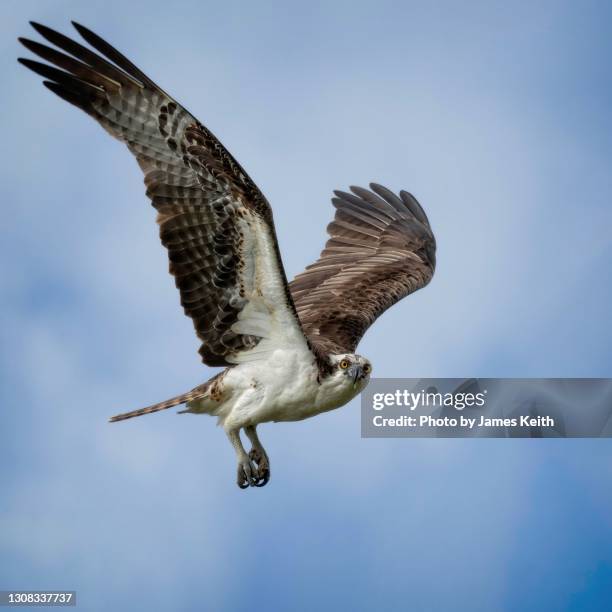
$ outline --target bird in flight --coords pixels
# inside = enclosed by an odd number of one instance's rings
[[[22,37],[19,42],[48,63],[19,58],[21,63],[43,77],[45,87],[87,113],[114,137],[126,144],[142,169],[147,195],[156,209],[161,241],[168,251],[170,273],[174,276],[184,311],[191,318],[201,345],[199,352],[205,365],[225,367],[223,371],[190,391],[154,405],[110,418],[119,421],[185,404],[184,413],[216,415],[237,455],[237,483],[241,488],[264,486],[270,479],[270,462],[255,430],[261,422],[298,421],[343,406],[365,388],[373,368],[369,360],[355,352],[362,335],[383,312],[405,296],[427,285],[435,269],[435,239],[424,211],[412,194],[401,190],[398,195],[378,184],[370,183],[370,190],[351,186],[350,192],[334,191],[335,217],[327,229],[330,236],[319,258],[289,284],[286,277],[276,237],[271,206],[241,166],[207,128],[118,51],[86,27],[72,22],[79,34],[95,51],[45,26],[32,22],[33,29],[56,48]],[[243,430],[252,445],[246,452],[239,431]]]

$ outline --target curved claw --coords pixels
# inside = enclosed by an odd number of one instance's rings
[[[270,467],[268,458],[265,452],[261,452],[259,449],[253,448],[249,453],[249,458],[256,464],[257,468],[255,474],[256,479],[254,484],[251,486],[261,487],[265,486],[270,480]]]
[[[238,486],[242,489],[246,489],[250,486],[256,486],[257,479],[253,476],[254,471],[250,461],[246,461],[238,464],[237,477],[237,482]]]
[[[270,472],[268,468],[262,475],[258,472],[258,479],[254,486],[258,487],[262,487],[266,485],[268,482],[270,478]]]

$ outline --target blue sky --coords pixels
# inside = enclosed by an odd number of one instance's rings
[[[211,375],[200,363],[191,323],[182,314],[138,168],[127,151],[84,115],[51,95],[14,58],[24,54],[15,37],[36,36],[26,23],[31,18],[70,34],[70,18],[84,23],[114,44],[217,134],[271,200],[286,270],[291,278],[318,255],[331,214],[331,190],[374,181],[415,193],[427,211],[438,240],[438,267],[432,284],[388,312],[368,333],[359,350],[373,362],[375,375],[388,377],[611,376],[612,138],[609,7],[604,3],[228,2],[6,2],[2,6],[3,147],[0,156],[4,235],[0,247],[1,276],[0,387],[4,437],[0,448],[0,588],[77,589],[82,609],[457,610],[598,610],[612,597],[612,448],[609,440],[361,440],[358,402],[304,423],[262,426],[260,434],[271,456],[273,477],[266,489],[241,491],[234,485],[234,452],[212,419],[166,413],[111,426],[107,416],[157,401],[194,386]]]

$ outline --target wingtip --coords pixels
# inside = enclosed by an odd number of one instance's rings
[[[352,193],[351,195],[355,196],[361,200],[368,201],[371,196],[371,192],[367,188],[355,185],[351,185],[349,188]]]
[[[38,53],[38,49],[44,46],[41,44],[25,37],[18,37],[19,43],[23,45],[27,50],[34,53]]]
[[[45,26],[44,25],[39,23],[32,20],[30,21],[29,22],[30,26],[36,31],[42,35],[44,31],[50,29]]]
[[[351,198],[354,198],[353,194],[342,190],[334,190],[334,195],[335,193],[336,198],[344,202],[352,202]]]
[[[94,32],[85,26],[73,20],[71,22],[72,25],[80,35],[84,39],[91,44],[91,39],[95,39],[100,38]]]
[[[56,82],[48,80],[43,80],[42,83],[46,88],[53,92],[57,94],[60,88],[60,86]]]
[[[393,193],[393,191],[387,187],[386,187],[381,183],[377,183],[373,182],[368,185],[368,186],[373,193],[380,196],[384,199],[383,193],[388,192]]]

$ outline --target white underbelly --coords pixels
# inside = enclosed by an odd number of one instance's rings
[[[218,414],[224,427],[229,428],[278,420],[298,420],[307,417],[300,415],[305,408],[313,405],[319,386],[317,380],[318,371],[313,359],[306,360],[294,351],[279,349],[272,354],[269,359],[240,364],[229,371],[224,382],[232,392],[227,406],[222,406]]]
[[[304,358],[303,353],[289,350],[278,349],[268,359],[252,362],[242,363],[230,369],[223,378],[224,392],[224,400],[214,406],[208,399],[200,404],[193,403],[193,412],[204,412],[218,416],[220,424],[227,430],[272,421],[297,421],[343,406],[362,390],[361,386],[355,387],[342,377],[330,378],[319,380],[319,371],[313,357]]]

